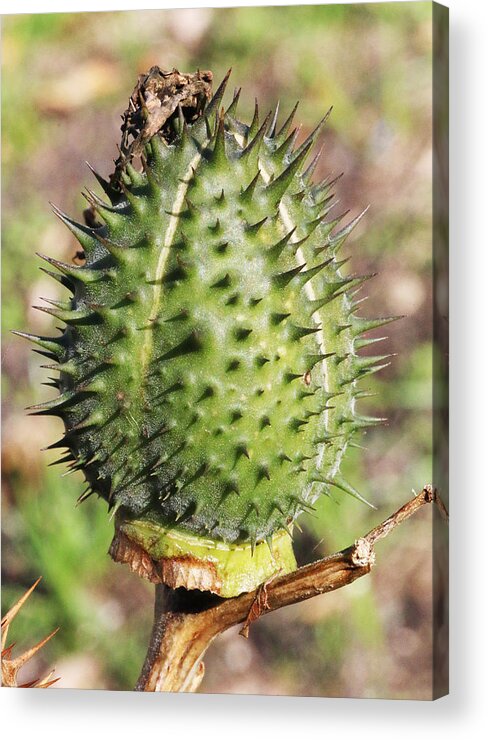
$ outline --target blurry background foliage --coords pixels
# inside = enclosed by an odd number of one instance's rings
[[[47,374],[27,343],[9,334],[11,327],[48,334],[53,328],[49,317],[30,308],[42,297],[58,297],[57,284],[40,272],[36,250],[60,259],[72,259],[76,249],[69,233],[50,212],[49,199],[75,217],[86,207],[80,190],[95,186],[84,160],[108,176],[119,138],[120,117],[138,75],[153,65],[185,71],[212,68],[217,83],[229,67],[233,68],[230,86],[243,86],[239,115],[249,121],[256,96],[264,114],[281,99],[281,121],[299,98],[298,116],[304,138],[331,104],[335,107],[323,138],[324,150],[316,177],[345,172],[336,187],[340,209],[350,208],[353,215],[369,203],[371,208],[346,245],[352,271],[380,272],[366,287],[363,315],[406,314],[406,318],[390,327],[384,351],[397,353],[390,366],[366,385],[378,394],[363,410],[388,417],[388,423],[365,435],[366,450],[350,450],[344,465],[345,474],[378,509],[377,513],[343,494],[318,501],[316,517],[302,515],[296,547],[301,563],[349,545],[431,479],[431,4],[422,2],[406,3],[15,16],[3,18],[3,181],[3,420],[2,613],[39,575],[44,577],[10,632],[20,648],[60,625],[60,631],[43,651],[38,664],[25,668],[24,680],[53,664],[62,680],[56,686],[122,689],[132,688],[144,657],[152,614],[153,588],[107,557],[112,529],[103,502],[92,499],[75,509],[82,486],[81,474],[61,478],[63,467],[47,467],[56,457],[39,449],[61,436],[58,420],[27,417],[23,407],[49,397],[51,390],[40,386]],[[209,651],[202,690],[307,695],[429,698],[431,690],[431,514],[425,511],[378,547],[378,564],[372,575],[342,590],[267,616],[252,628],[247,642],[233,630],[223,635]]]

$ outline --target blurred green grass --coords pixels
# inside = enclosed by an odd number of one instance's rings
[[[28,418],[22,408],[50,395],[38,384],[47,378],[38,357],[8,332],[12,328],[49,332],[52,326],[29,308],[40,296],[57,289],[44,281],[34,254],[38,250],[59,258],[72,258],[74,245],[50,213],[49,199],[74,215],[84,207],[80,191],[90,180],[85,158],[104,174],[111,171],[121,114],[138,74],[154,64],[190,71],[198,67],[213,69],[217,81],[231,65],[234,84],[243,86],[239,114],[251,118],[255,95],[266,112],[280,99],[283,119],[298,98],[304,137],[331,103],[334,107],[317,176],[346,171],[337,186],[339,209],[350,208],[354,215],[370,202],[371,209],[348,243],[352,270],[380,271],[371,285],[364,315],[406,314],[405,318],[390,328],[384,350],[398,353],[391,365],[367,385],[378,395],[362,406],[366,412],[388,417],[389,423],[365,435],[366,451],[352,450],[344,464],[344,474],[379,510],[374,512],[341,494],[319,500],[315,517],[303,515],[296,549],[303,562],[348,545],[431,479],[432,396],[431,299],[431,3],[404,3],[15,16],[3,18],[2,161],[4,485],[2,527],[2,610],[6,609],[40,574],[43,580],[11,630],[17,644],[30,644],[58,625],[62,627],[31,671],[56,663],[64,686],[123,689],[132,687],[142,663],[151,619],[153,590],[107,557],[112,528],[103,503],[91,500],[75,509],[82,482],[78,474],[61,479],[60,467],[48,468],[55,456],[38,450],[60,435],[56,422]],[[329,695],[428,698],[431,690],[431,585],[428,568],[431,546],[430,515],[412,521],[379,548],[379,565],[368,581],[270,616],[253,627],[249,644],[242,648],[236,635],[221,639],[210,649],[203,690]]]

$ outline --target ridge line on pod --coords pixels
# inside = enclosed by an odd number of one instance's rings
[[[296,226],[282,199],[279,204],[279,211],[286,229],[291,232]],[[315,335],[317,339],[321,354],[326,354],[325,339],[322,325],[313,313],[312,320],[317,325],[318,329]],[[329,381],[328,370],[325,358],[320,363],[324,384],[325,390],[329,391]],[[266,169],[264,164],[259,157],[259,168],[264,181],[267,185],[271,179],[271,175]],[[310,280],[305,284],[304,288],[310,300],[314,302],[317,298]],[[298,265],[306,262],[304,253],[300,246],[296,251],[295,255]],[[326,431],[328,428],[329,416],[329,412],[326,408],[324,411],[325,418],[324,423]],[[290,241],[295,244],[300,241],[295,231],[293,231]],[[322,455],[325,448],[325,444],[322,448]]]
[[[153,295],[153,299],[149,316],[149,322],[153,321],[157,318],[160,304],[162,289],[162,279],[165,267],[176,232],[189,184],[189,180],[202,158],[201,150],[197,152],[190,162],[184,175],[178,187],[174,201],[171,205],[171,214],[165,234],[161,251],[158,260],[154,276]],[[153,332],[150,331],[146,333],[141,355],[142,373],[143,375],[149,363],[153,342]],[[209,143],[209,139],[205,139],[202,149]]]

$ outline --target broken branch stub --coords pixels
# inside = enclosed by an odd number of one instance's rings
[[[232,626],[244,623],[240,633],[247,638],[252,623],[268,612],[341,588],[368,574],[375,563],[375,544],[426,504],[435,503],[443,517],[447,521],[447,512],[435,488],[428,485],[410,501],[348,548],[284,575],[278,576],[260,586],[254,591],[226,599],[204,592],[181,589],[173,590],[160,583],[156,587],[156,598],[154,622],[146,659],[136,689],[140,691],[195,691],[202,679],[204,670],[202,658],[214,638]],[[159,567],[155,564],[155,573]]]

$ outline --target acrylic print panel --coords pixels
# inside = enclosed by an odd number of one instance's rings
[[[447,267],[447,9],[428,2],[30,15],[3,18],[3,173],[4,487],[2,533],[3,684],[95,689],[431,699],[447,693],[447,407],[446,403]],[[58,629],[37,651],[22,652]],[[148,645],[156,593],[156,628]],[[41,355],[30,352],[27,333]]]

